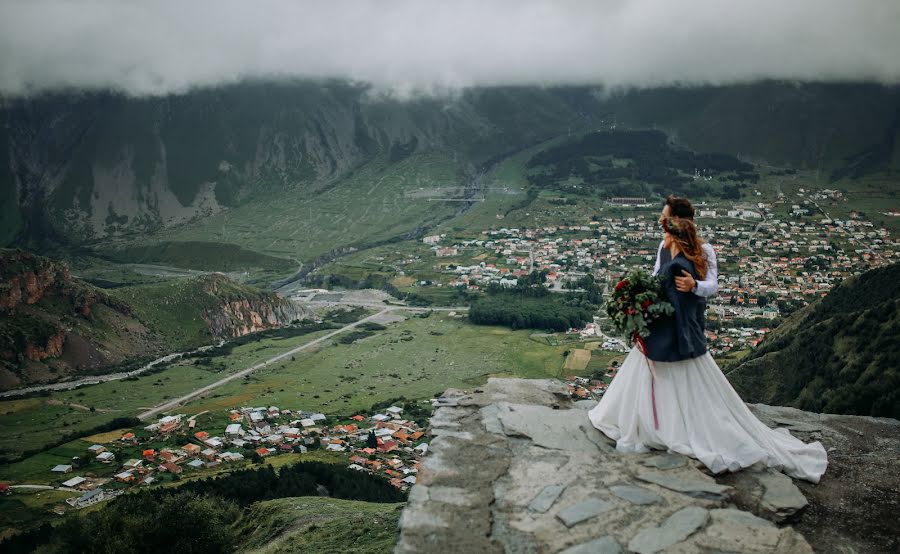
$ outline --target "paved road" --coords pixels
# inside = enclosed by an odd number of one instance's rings
[[[374,319],[388,312],[399,309],[410,311],[423,311],[417,308],[397,307],[385,307],[381,311],[357,321],[281,354],[275,356],[196,390],[186,395],[157,406],[139,414],[138,418],[145,420],[182,405],[187,402],[197,398],[233,380],[242,378],[259,369],[288,357],[294,354],[322,343],[337,335]]]
[[[291,298],[297,305],[310,305],[320,307],[325,307],[333,305],[355,306],[373,308],[382,308],[386,307],[385,303],[379,302],[347,301],[339,300],[335,301],[323,300],[303,300],[296,298]],[[447,307],[418,307],[403,305],[387,305],[388,309],[393,309],[417,312],[426,312],[430,311],[443,312],[449,312],[453,311],[460,312],[464,312],[469,310],[469,306]]]

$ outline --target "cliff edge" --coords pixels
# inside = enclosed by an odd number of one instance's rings
[[[794,409],[754,405],[750,408],[767,424],[784,426],[804,440],[821,440],[829,450],[830,468],[818,485],[799,482],[763,467],[751,467],[735,474],[712,476],[696,460],[659,451],[642,454],[616,453],[614,443],[593,427],[586,416],[593,401],[572,402],[562,381],[491,378],[486,385],[470,393],[449,389],[441,397],[430,424],[431,444],[400,520],[397,553],[429,551],[464,552],[563,552],[567,554],[619,552],[895,552],[899,545],[895,524],[900,464],[900,422],[889,419],[811,414]]]

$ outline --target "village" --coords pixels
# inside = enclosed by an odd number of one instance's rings
[[[698,204],[696,220],[704,238],[716,251],[719,270],[719,291],[709,302],[707,335],[711,352],[715,355],[756,346],[771,328],[772,320],[789,313],[824,295],[839,281],[872,268],[896,262],[900,254],[900,243],[884,228],[878,228],[854,210],[846,220],[834,219],[818,208],[818,200],[843,198],[837,190],[807,191],[800,188],[794,201],[781,194],[777,201],[723,207]],[[617,209],[626,210],[624,218],[611,219],[596,217],[581,224],[555,225],[536,228],[504,228],[484,230],[479,238],[455,241],[442,234],[423,238],[438,260],[432,269],[443,278],[419,282],[418,286],[457,287],[476,292],[492,285],[515,287],[519,279],[537,270],[546,273],[546,286],[553,292],[570,291],[576,281],[590,274],[600,283],[614,283],[634,267],[652,268],[660,240],[658,209],[643,198],[612,199]],[[623,351],[621,342],[603,335],[601,320],[583,329],[572,329],[583,337],[598,336],[605,338],[604,350]]]
[[[197,417],[181,414],[167,415],[142,429],[127,432],[105,444],[94,444],[87,448],[84,456],[74,457],[71,463],[50,468],[51,472],[60,475],[60,489],[83,493],[67,499],[68,507],[81,509],[115,497],[132,487],[146,486],[190,476],[215,475],[214,469],[224,465],[237,466],[265,462],[266,458],[283,454],[300,454],[296,461],[303,461],[303,454],[319,449],[345,455],[348,468],[382,477],[399,490],[405,491],[415,483],[421,456],[428,450],[424,431],[416,422],[403,418],[403,408],[393,405],[371,416],[353,415],[347,423],[330,424],[325,414],[272,407],[244,407],[228,411],[226,427],[214,433],[197,429]],[[55,513],[65,513],[67,506],[56,506]]]

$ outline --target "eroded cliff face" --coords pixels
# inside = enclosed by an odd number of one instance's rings
[[[203,317],[214,337],[224,339],[237,337],[282,326],[306,316],[306,312],[293,302],[276,293],[261,291],[238,298],[229,298],[233,293],[223,291],[233,284],[223,276],[213,275],[207,277],[204,283],[204,290],[214,297],[220,300],[204,310]]]
[[[56,333],[47,338],[46,345],[42,347],[34,344],[26,344],[25,351],[25,358],[32,361],[40,361],[49,358],[57,358],[62,356],[66,337],[66,333],[63,329],[59,329]]]
[[[20,251],[3,251],[0,258],[0,311],[10,313],[24,304],[34,304],[46,295],[55,293],[71,282],[71,278],[67,266],[50,262],[51,261]]]
[[[775,552],[789,554],[819,552],[895,552],[900,545],[894,524],[900,468],[900,421],[886,419],[812,414],[788,408],[751,405],[751,409],[768,425],[785,427],[805,441],[821,440],[829,450],[829,468],[819,485],[797,482],[773,470],[754,466],[737,473],[714,476],[693,459],[670,453],[621,454],[607,437],[592,426],[586,414],[594,401],[573,401],[562,381],[490,378],[486,385],[472,391],[447,390],[440,399],[429,429],[432,439],[403,513],[396,552],[562,552],[566,554],[679,552]]]
[[[0,389],[9,388],[19,385],[60,379],[83,370],[92,370],[114,365],[130,358],[157,352],[160,343],[151,331],[134,319],[128,305],[73,277],[65,264],[18,250],[0,250]]]

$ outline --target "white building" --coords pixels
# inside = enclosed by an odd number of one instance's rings
[[[78,476],[70,479],[60,484],[64,487],[74,488],[86,482],[86,478]]]

